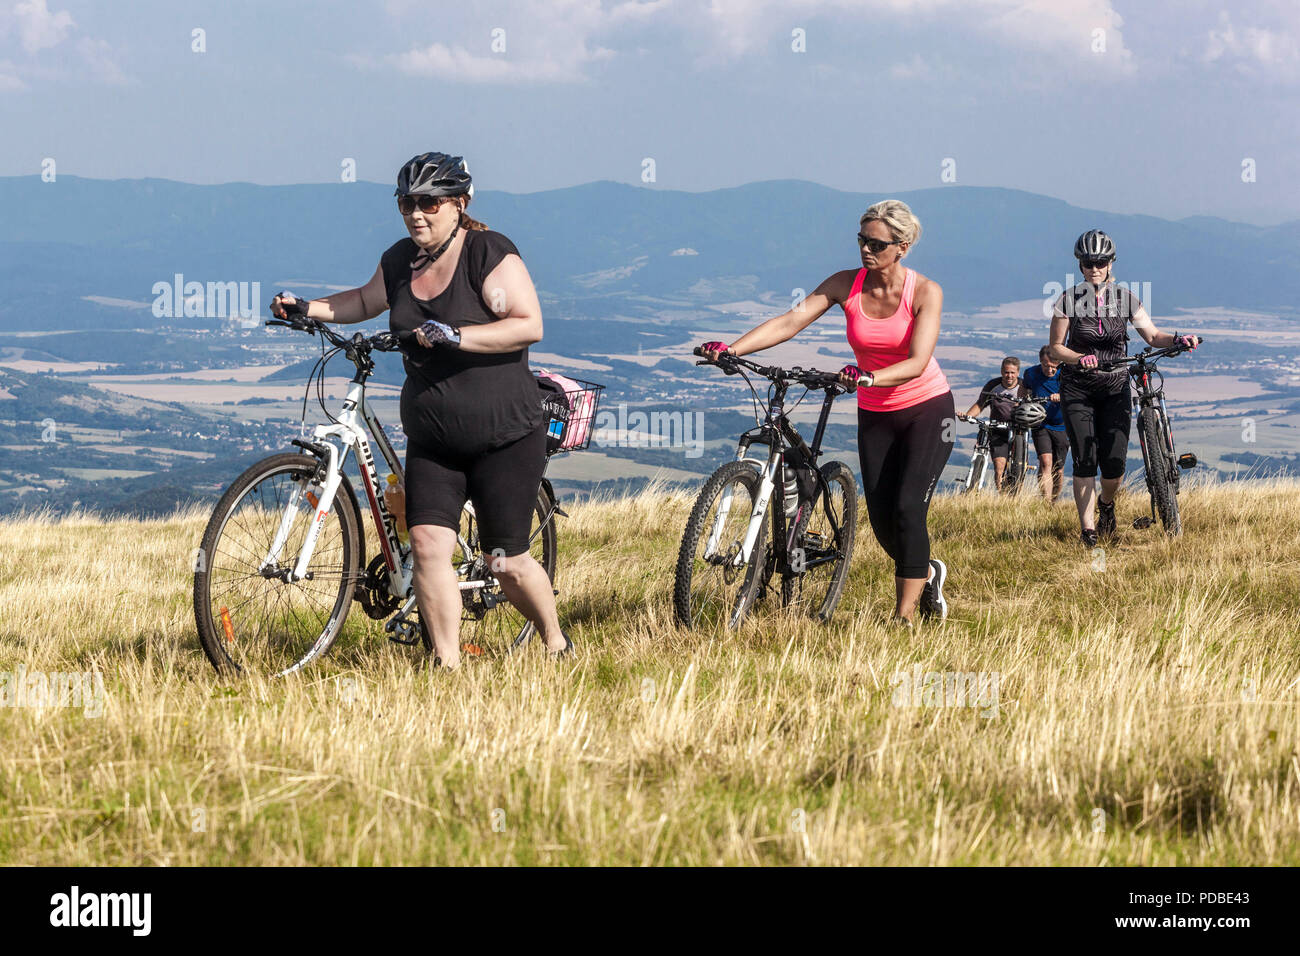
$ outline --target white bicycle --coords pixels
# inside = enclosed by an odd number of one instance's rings
[[[399,538],[396,520],[386,505],[366,429],[392,472],[402,478],[402,465],[374,412],[366,402],[365,384],[375,368],[370,352],[399,350],[399,338],[391,333],[345,338],[318,321],[297,316],[265,323],[322,335],[322,353],[307,380],[316,379],[318,400],[330,424],[316,425],[311,440],[293,439],[301,451],[273,455],[249,467],[226,489],[209,521],[196,556],[193,595],[197,630],[205,654],[219,672],[255,670],[280,676],[295,672],[327,652],[342,637],[359,642],[374,630],[362,621],[345,628],[353,600],[358,599],[369,619],[384,620],[383,631],[394,643],[432,648],[431,636],[420,617],[412,582],[412,550]],[[454,558],[463,606],[461,637],[473,653],[492,648],[516,649],[533,635],[535,626],[508,602],[491,570],[492,554],[482,554],[473,504],[465,504]],[[556,558],[555,515],[561,515],[551,483],[544,476],[537,493],[528,550],[554,581]],[[325,408],[323,383],[326,362],[341,351],[357,368],[337,418]],[[365,496],[378,536],[378,552],[367,565],[362,510],[350,479],[343,469],[349,450],[355,455]]]

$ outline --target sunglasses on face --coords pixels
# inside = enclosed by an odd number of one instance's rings
[[[1099,269],[1106,268],[1109,264],[1111,260],[1107,258],[1084,258],[1079,260],[1082,268]]]
[[[886,241],[860,234],[857,235],[858,244],[874,254],[878,254],[891,245],[896,245],[901,244],[901,240]]]
[[[400,213],[405,216],[413,214],[417,206],[423,213],[435,213],[443,203],[453,201],[453,197],[442,197],[422,195],[420,196],[403,196],[398,198],[397,202]]]

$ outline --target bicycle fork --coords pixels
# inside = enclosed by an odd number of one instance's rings
[[[332,442],[321,442],[320,446],[327,451],[326,476],[319,496],[313,502],[308,486],[312,483],[311,479],[296,483],[283,512],[275,537],[259,569],[260,573],[277,566],[282,552],[299,512],[299,508],[305,496],[314,510],[312,521],[295,565],[291,571],[280,570],[279,574],[287,583],[306,579],[309,574],[307,569],[323,524],[329,513],[342,478],[338,449]]]
[[[766,516],[768,505],[776,484],[776,476],[780,468],[781,459],[779,455],[772,455],[762,473],[758,492],[748,523],[745,536],[739,551],[728,562],[734,567],[742,567],[749,562]],[[733,491],[729,485],[724,491],[706,546],[704,557],[709,558],[716,554],[723,530],[732,507]],[[743,447],[738,453],[736,460],[745,460]]]

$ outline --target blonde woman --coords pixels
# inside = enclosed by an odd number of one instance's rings
[[[847,337],[858,363],[840,371],[845,382],[857,382],[859,455],[869,517],[874,534],[895,565],[896,606],[893,619],[910,627],[916,611],[943,619],[948,614],[943,589],[948,570],[942,561],[931,557],[927,521],[931,495],[954,446],[954,398],[933,354],[940,327],[943,294],[939,284],[903,265],[902,261],[921,234],[921,225],[907,204],[891,199],[871,206],[861,218],[857,240],[862,267],[840,271],[827,278],[797,308],[762,323],[729,345],[715,340],[702,347],[712,360],[724,352],[741,355],[760,351],[787,341],[838,304],[847,317]]]

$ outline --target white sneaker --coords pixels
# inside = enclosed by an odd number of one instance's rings
[[[947,573],[946,565],[941,560],[932,558],[930,562],[930,574],[922,594],[921,610],[929,616],[935,616],[941,620],[946,619],[948,612],[948,606],[943,593],[943,587],[946,581]]]

